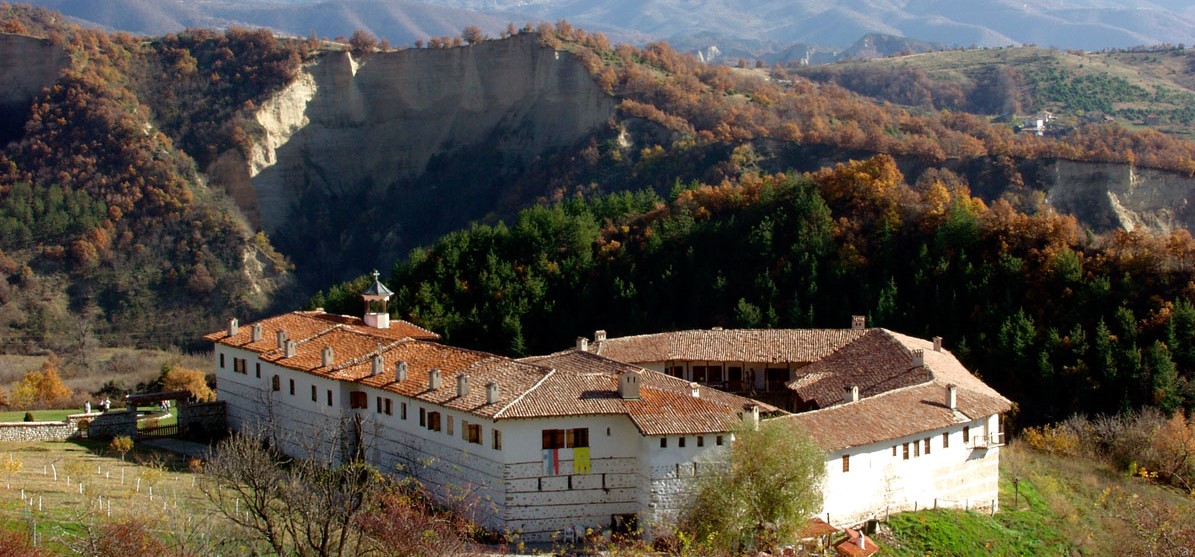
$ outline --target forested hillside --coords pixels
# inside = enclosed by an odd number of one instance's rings
[[[33,100],[26,123],[0,155],[0,259],[5,280],[0,282],[0,344],[7,350],[55,349],[72,353],[95,343],[153,345],[187,342],[197,333],[219,321],[220,313],[264,306],[272,289],[267,278],[285,272],[285,261],[249,228],[222,194],[206,189],[193,161],[203,162],[207,145],[237,141],[238,112],[287,80],[300,61],[297,48],[280,46],[271,34],[239,31],[168,38],[150,45],[133,36],[82,29],[60,23],[61,17],[43,10],[3,5],[0,14],[5,29],[44,37],[70,55],[72,63]],[[247,272],[245,260],[266,260],[265,271]],[[193,93],[201,82],[203,94]],[[279,268],[269,269],[271,257]]]
[[[989,206],[973,196],[955,175],[942,171],[908,186],[891,158],[883,155],[801,176],[747,172],[720,184],[677,188],[667,201],[650,192],[624,193],[527,209],[509,225],[477,226],[450,235],[396,264],[390,281],[401,315],[443,333],[447,342],[513,354],[548,352],[569,347],[573,338],[603,328],[614,336],[695,327],[845,327],[851,314],[867,314],[871,324],[923,336],[939,335],[972,369],[1019,404],[1017,418],[1026,424],[1058,419],[1074,412],[1109,412],[1152,404],[1169,411],[1195,404],[1195,308],[1192,304],[1195,243],[1185,231],[1166,238],[1125,233],[1094,240],[1083,235],[1072,218],[1053,214],[1025,215],[1001,200]],[[355,311],[360,280],[317,296],[311,304],[345,312]]]

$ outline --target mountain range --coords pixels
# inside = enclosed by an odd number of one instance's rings
[[[159,3],[151,0],[35,0],[31,3],[55,10],[84,23],[153,36],[193,27],[261,26],[292,35],[347,36],[357,29],[364,29],[399,46],[419,39],[456,34],[466,25],[475,25],[494,35],[511,23],[566,20],[592,31],[602,31],[616,41],[637,42],[664,39],[687,46],[697,38],[706,43],[693,50],[730,42],[756,41],[755,54],[782,52],[797,43],[830,49],[845,49],[867,34],[889,35],[951,46],[997,47],[1024,44],[1090,50],[1160,44],[1195,43],[1195,5],[1180,0],[980,0],[964,2],[937,0],[432,0],[256,0]]]

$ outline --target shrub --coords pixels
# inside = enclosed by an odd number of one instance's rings
[[[24,416],[24,422],[31,422],[35,421],[33,414],[29,411],[27,411]]]
[[[1061,456],[1073,456],[1079,453],[1079,437],[1069,428],[1062,425],[1048,425],[1026,428],[1021,435],[1021,439],[1031,447],[1037,450]]]

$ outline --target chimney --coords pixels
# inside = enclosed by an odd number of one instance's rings
[[[375,377],[382,374],[384,370],[384,362],[383,358],[381,354],[375,354],[372,360],[371,372],[371,376]]]
[[[401,382],[406,380],[408,375],[408,366],[407,362],[401,360],[395,363],[395,382]]]
[[[912,367],[920,367],[924,366],[924,350],[916,349],[912,351]]]
[[[235,318],[231,318],[228,324],[228,336],[231,337],[236,336],[239,332],[239,321]]]
[[[859,388],[856,384],[845,388],[845,393],[844,402],[847,403],[855,402],[859,401]]]
[[[949,409],[953,410],[957,410],[957,387],[952,384],[947,386],[947,398],[946,402]]]
[[[291,358],[295,356],[297,351],[297,341],[285,341],[285,358]]]
[[[331,367],[334,362],[334,352],[332,347],[325,347],[322,352],[322,367]]]
[[[599,343],[605,341],[607,337],[607,334],[605,330],[595,330],[594,341],[595,343]]]
[[[457,378],[457,397],[466,397],[469,393],[469,376],[466,374],[460,374]]]
[[[429,390],[436,390],[441,387],[442,380],[441,375],[441,371],[435,368],[434,368],[429,371]]]
[[[259,323],[252,326],[252,341],[255,342],[261,341],[263,337],[263,326]]]
[[[640,396],[639,380],[641,379],[641,375],[638,371],[629,370],[621,373],[618,377],[619,381],[618,388],[619,394],[622,399],[629,400],[638,400]]]
[[[933,342],[933,348],[935,352],[942,352],[942,342],[943,340],[941,336],[936,336],[932,338]]]
[[[866,320],[865,316],[858,315],[854,315],[852,318],[851,330],[861,330],[865,329],[866,325]]]
[[[486,398],[487,404],[494,404],[498,402],[500,398],[500,392],[498,382],[491,382],[486,385]]]
[[[746,408],[745,407],[746,413],[742,414],[744,422],[751,430],[759,430],[760,412],[758,405],[753,404]]]
[[[690,382],[689,386],[690,388],[691,396],[694,398],[700,398],[700,387],[699,383],[695,382]]]
[[[862,531],[857,532],[859,535],[857,539],[857,544],[861,551],[866,549],[866,534]]]
[[[276,336],[277,348],[281,349],[285,348],[287,339],[287,335],[285,331],[281,329],[277,331]]]
[[[576,349],[580,351],[588,351],[588,340],[584,337],[576,337]]]

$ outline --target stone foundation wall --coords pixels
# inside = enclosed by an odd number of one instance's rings
[[[109,438],[119,436],[135,437],[137,431],[137,415],[136,411],[113,410],[106,413],[97,414],[91,422],[88,436],[94,438]]]
[[[207,437],[223,435],[228,429],[227,408],[225,401],[216,401],[216,402],[192,404],[184,404],[178,408],[178,421],[180,433],[184,436],[193,437]]]
[[[0,423],[0,441],[36,442],[41,441],[59,441],[74,438],[83,437],[78,425],[81,420],[94,420],[100,413],[70,415],[61,422],[16,422]]]

